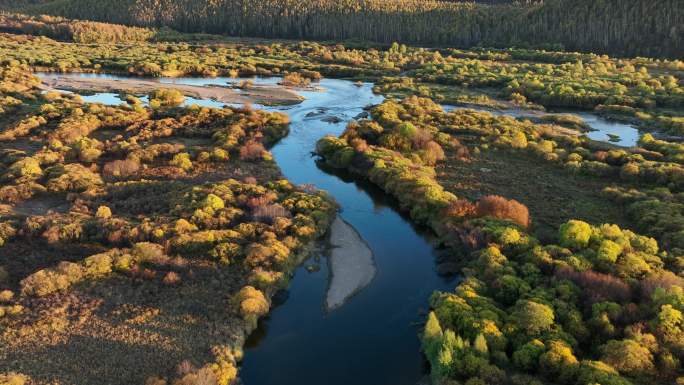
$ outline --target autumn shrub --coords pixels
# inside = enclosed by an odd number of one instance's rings
[[[99,206],[96,212],[96,217],[102,219],[106,219],[111,218],[112,214],[111,210],[109,207],[105,206]]]
[[[102,154],[103,145],[98,140],[84,137],[72,144],[72,150],[76,153],[76,157],[79,161],[88,163],[96,161]]]
[[[268,205],[272,203],[277,199],[277,195],[273,192],[269,192],[258,196],[251,197],[247,200],[246,204],[250,209],[254,209],[259,207]]]
[[[620,372],[631,376],[635,376],[652,374],[655,367],[653,355],[649,349],[638,342],[629,339],[619,341],[615,340],[610,341],[602,347],[603,354],[600,360],[616,369]]]
[[[172,385],[219,385],[218,379],[214,371],[209,368],[202,368],[185,374],[180,378],[174,381]]]
[[[558,341],[551,341],[546,351],[540,356],[539,363],[539,370],[544,374],[550,377],[561,378],[567,381],[571,379],[579,363],[570,346],[564,341],[556,340]]]
[[[350,141],[351,145],[357,153],[364,153],[368,148],[368,143],[363,139],[359,138],[355,138]]]
[[[57,192],[82,192],[92,187],[101,186],[103,182],[99,174],[94,172],[80,164],[76,163],[54,166],[46,170],[48,180],[46,186],[50,191]]]
[[[311,81],[309,78],[302,76],[302,74],[297,72],[293,72],[284,76],[281,82],[282,85],[289,87],[305,87],[309,86]]]
[[[175,89],[161,88],[150,93],[149,97],[151,104],[157,104],[161,107],[176,107],[180,105],[185,101],[185,97],[181,91]]]
[[[585,247],[588,245],[592,232],[591,226],[585,222],[577,220],[571,220],[561,226],[559,230],[559,241],[562,246],[571,248],[580,249]]]
[[[224,264],[228,264],[232,262],[236,257],[242,256],[243,249],[241,245],[237,243],[233,242],[220,242],[209,251],[209,255]]]
[[[244,286],[236,296],[239,311],[242,316],[247,319],[251,318],[255,319],[264,315],[269,311],[270,305],[263,292],[251,286]]]
[[[0,385],[24,385],[29,383],[29,378],[23,374],[12,372],[6,373],[0,373]]]
[[[268,205],[255,207],[252,211],[252,218],[254,221],[267,223],[270,224],[274,224],[277,218],[289,218],[292,216],[289,210],[278,204],[270,204]]]
[[[163,282],[165,285],[172,286],[180,284],[181,280],[181,276],[177,273],[172,271],[166,273],[163,279]]]
[[[254,161],[262,159],[266,150],[261,142],[253,141],[249,141],[241,147],[239,151],[239,155],[241,160],[250,161]]]
[[[444,211],[445,216],[460,218],[467,218],[475,215],[477,206],[468,200],[464,199],[459,199],[450,203],[450,204]]]
[[[607,300],[622,303],[628,302],[631,297],[631,289],[629,285],[620,279],[608,274],[599,273],[591,270],[583,271],[576,271],[570,268],[561,268],[556,271],[556,276],[562,279],[567,279],[572,281],[582,288],[583,292],[589,303],[594,303]]]
[[[152,262],[162,259],[165,255],[163,246],[155,243],[149,242],[140,242],[135,244],[131,250],[131,254],[135,256],[138,261],[143,262],[149,261]]]
[[[601,361],[597,361],[583,360],[580,364],[576,371],[577,383],[586,384],[595,384],[620,385],[631,385],[632,382],[623,377],[621,377],[616,369],[609,365]]]
[[[24,177],[37,177],[42,175],[42,170],[40,166],[40,162],[35,159],[31,157],[27,157],[17,161],[11,165],[5,173],[5,177],[15,178]]]
[[[554,323],[555,318],[553,309],[543,304],[532,301],[522,301],[515,305],[515,311],[511,316],[514,324],[528,334],[535,335],[547,330],[551,328]]]
[[[444,151],[441,146],[437,143],[433,141],[429,141],[422,147],[421,156],[422,160],[426,165],[430,165],[434,166],[436,163],[445,159],[445,155]]]
[[[13,299],[14,295],[14,294],[12,291],[8,290],[4,290],[0,291],[0,303],[5,303],[9,302]]]
[[[496,218],[510,220],[524,227],[525,228],[529,226],[529,212],[526,206],[515,200],[509,200],[500,196],[490,195],[482,198],[476,203],[475,214],[480,217],[490,216]]]
[[[213,149],[210,155],[212,160],[219,162],[224,162],[229,160],[230,156],[228,152],[223,149],[219,148],[214,148],[216,149]]]
[[[66,276],[50,270],[40,270],[25,278],[20,282],[22,295],[44,296],[69,287],[70,283]]]
[[[258,267],[276,269],[280,270],[286,267],[291,253],[290,249],[282,242],[275,239],[272,239],[258,243],[252,243],[246,246],[245,251],[245,257],[244,264],[252,268],[256,268]]]
[[[140,163],[137,159],[131,158],[127,158],[123,160],[116,160],[106,163],[103,168],[103,174],[107,176],[114,177],[127,177],[132,175],[138,172],[141,167]]]
[[[664,271],[660,273],[652,274],[640,282],[642,297],[648,299],[652,298],[657,289],[668,289],[675,286],[684,287],[684,279],[670,271]]]
[[[188,153],[179,153],[175,155],[174,155],[173,159],[169,162],[169,165],[177,167],[185,171],[187,171],[191,170],[193,166],[192,162]]]

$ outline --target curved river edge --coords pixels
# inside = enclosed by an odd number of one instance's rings
[[[425,367],[417,336],[426,311],[427,299],[434,291],[451,289],[458,278],[438,276],[434,263],[439,256],[431,230],[414,224],[400,209],[396,200],[362,177],[326,170],[315,163],[311,156],[317,141],[326,135],[340,136],[349,121],[361,115],[367,106],[380,103],[383,98],[372,93],[370,84],[356,85],[348,81],[324,79],[321,83],[325,92],[300,91],[305,98],[300,104],[284,107],[262,107],[267,110],[286,112],[291,118],[291,133],[272,148],[272,153],[284,176],[295,184],[311,184],[330,193],[341,206],[340,218],[356,230],[360,239],[364,239],[375,262],[375,278],[360,280],[369,284],[362,290],[352,290],[347,303],[329,312],[325,307],[329,290],[332,259],[320,258],[320,272],[309,272],[304,265],[297,268],[288,290],[275,293],[273,310],[247,338],[240,376],[246,384],[330,384],[415,385],[425,374]],[[216,78],[212,79],[177,78],[158,80],[162,84],[183,84],[204,87],[229,84],[240,79]],[[198,99],[197,104],[220,108],[220,102]],[[259,84],[272,85],[278,80],[261,78],[254,81]],[[316,260],[324,253],[311,248],[312,259]],[[98,102],[98,95],[89,95],[87,101]],[[113,78],[106,74],[94,77]],[[298,259],[307,259],[303,253]]]

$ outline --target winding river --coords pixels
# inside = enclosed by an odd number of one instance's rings
[[[435,290],[449,290],[455,286],[457,278],[440,277],[435,270],[436,250],[428,230],[415,226],[398,210],[396,202],[374,186],[320,166],[312,155],[317,140],[326,135],[339,135],[350,120],[362,113],[364,107],[381,102],[383,97],[372,94],[372,84],[357,85],[349,81],[323,79],[321,83],[322,91],[300,92],[307,100],[294,106],[258,107],[287,113],[291,120],[291,133],[271,150],[284,175],[295,184],[311,184],[328,191],[341,206],[340,216],[357,230],[373,252],[377,273],[372,282],[341,307],[329,312],[325,310],[324,302],[330,274],[327,259],[314,256],[296,271],[287,291],[279,293],[275,299],[276,305],[269,316],[260,321],[258,329],[248,339],[240,374],[246,385],[316,385],[320,384],[335,385],[415,385],[427,372],[420,349],[418,335],[430,294]],[[160,83],[176,83],[197,85],[222,84],[236,81],[228,78],[199,79],[181,78],[177,79],[161,79]],[[86,101],[116,104],[121,102],[116,94],[97,94],[83,97]],[[214,101],[193,100],[189,102],[214,107],[223,105]],[[310,272],[303,266],[320,262],[320,271]],[[273,84],[276,78],[254,80],[259,83]],[[87,75],[111,78],[107,75]]]

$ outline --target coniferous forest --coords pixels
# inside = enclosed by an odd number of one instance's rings
[[[460,2],[429,0],[250,0],[56,0],[18,4],[24,11],[149,27],[167,26],[181,31],[278,38],[332,40],[358,39],[386,43],[396,41],[425,45],[446,45],[455,47],[486,46],[506,46],[563,47],[567,49],[623,55],[664,56],[681,56],[684,51],[684,5],[681,0],[632,0],[548,0],[541,2]],[[6,0],[7,5],[17,4]]]

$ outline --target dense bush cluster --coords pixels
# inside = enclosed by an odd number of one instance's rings
[[[603,384],[630,384],[633,378],[651,378],[654,382],[680,377],[681,341],[683,331],[676,320],[681,318],[680,298],[682,291],[681,265],[670,254],[660,252],[656,241],[609,224],[596,227],[580,221],[570,221],[559,228],[559,245],[542,245],[516,228],[504,223],[478,220],[469,222],[466,229],[484,241],[477,245],[466,270],[467,278],[451,293],[435,293],[431,300],[433,308],[425,328],[423,344],[433,368],[433,376],[442,381],[450,378],[485,383],[499,383],[508,377],[516,383],[530,383],[532,376],[547,377],[568,384],[587,384],[599,381]]]
[[[504,60],[488,60],[477,58],[463,58],[453,55],[438,62],[430,63],[415,71],[415,76],[423,81],[471,87],[497,87],[510,96],[524,96],[527,100],[551,107],[570,107],[591,109],[601,105],[614,105],[645,108],[664,107],[680,107],[684,102],[684,93],[676,73],[667,71],[654,73],[648,71],[652,64],[647,62],[612,60],[604,56],[590,55],[571,61],[562,61],[558,63],[520,62],[511,62]]]
[[[414,219],[431,226],[448,246],[465,251],[464,280],[453,293],[434,293],[422,341],[436,383],[496,384],[506,382],[518,384],[541,383],[548,380],[566,384],[628,384],[646,381],[673,381],[681,377],[682,346],[681,302],[684,262],[680,254],[679,238],[681,206],[671,191],[679,191],[678,145],[645,135],[638,150],[603,150],[583,137],[542,124],[467,110],[444,111],[429,100],[407,98],[400,102],[389,100],[371,110],[373,119],[352,123],[340,138],[326,137],[319,142],[317,152],[332,166],[348,169],[365,177],[398,198]],[[662,239],[667,251],[662,250],[656,240],[613,225],[593,225],[573,219],[559,227],[556,243],[541,243],[525,231],[531,220],[526,206],[499,196],[486,196],[475,202],[458,198],[441,187],[431,160],[420,155],[409,139],[423,130],[426,140],[438,139],[454,154],[467,138],[468,151],[522,151],[563,166],[569,172],[607,179],[634,183],[634,190],[609,189],[605,191],[627,202],[636,226]],[[460,156],[445,162],[468,161]],[[642,186],[661,186],[651,191]]]
[[[24,67],[15,64],[0,67],[0,92],[21,102],[11,105],[14,113],[0,116],[4,128],[0,142],[0,199],[4,205],[0,227],[0,328],[11,331],[0,336],[2,348],[13,349],[21,329],[40,328],[43,321],[36,321],[50,304],[81,290],[110,290],[111,282],[133,288],[143,283],[162,291],[205,290],[220,276],[225,282],[213,299],[227,298],[219,314],[207,312],[233,330],[229,337],[211,341],[211,347],[241,345],[241,338],[256,327],[256,321],[270,310],[270,297],[287,282],[290,274],[306,254],[308,245],[327,230],[337,207],[324,192],[296,187],[282,177],[267,148],[286,135],[290,126],[286,115],[245,108],[178,108],[183,96],[168,88],[153,92],[150,99],[159,101],[157,108],[145,108],[135,102],[114,107],[84,103],[78,95],[40,92],[37,79]],[[175,381],[155,383],[198,384],[204,377],[214,384],[229,385],[237,376],[235,352],[219,350],[213,352],[214,362],[182,372]],[[7,374],[8,382],[13,384],[25,377]]]
[[[681,107],[684,102],[680,71],[684,66],[680,60],[618,59],[598,55],[521,49],[425,49],[396,44],[384,49],[370,48],[365,49],[316,43],[228,44],[195,46],[185,43],[140,44],[136,46],[105,47],[101,45],[68,46],[41,38],[13,37],[8,36],[0,40],[0,52],[5,58],[36,66],[62,71],[92,71],[105,70],[154,76],[187,74],[209,76],[224,75],[228,76],[275,75],[288,73],[289,77],[298,76],[296,83],[316,80],[322,75],[332,77],[382,78],[375,90],[389,94],[396,93],[424,96],[440,101],[501,106],[493,97],[503,97],[518,105],[528,107],[536,103],[549,107],[596,108],[600,112],[618,118],[630,118],[651,129],[679,130],[681,117],[672,111],[672,107]]]
[[[555,124],[536,124],[527,120],[464,109],[457,109],[448,113],[428,99],[407,98],[400,102],[389,100],[373,109],[373,121],[367,120],[352,124],[341,138],[348,140],[349,147],[332,159],[344,167],[352,164],[363,169],[363,163],[356,154],[366,154],[365,158],[372,158],[374,153],[388,149],[398,151],[415,163],[430,166],[443,159],[443,155],[436,157],[415,147],[413,142],[403,139],[400,128],[407,134],[425,133],[423,143],[433,139],[452,151],[456,159],[446,160],[450,162],[466,159],[470,151],[491,151],[495,149],[526,153],[562,167],[566,172],[582,177],[605,179],[606,195],[616,197],[630,207],[628,213],[642,232],[656,237],[670,249],[681,249],[683,245],[680,234],[684,227],[679,219],[683,214],[680,196],[683,185],[684,172],[681,155],[682,147],[679,143],[656,139],[650,134],[644,135],[635,149],[622,149],[606,147],[600,143],[593,142],[573,131],[558,129]],[[633,187],[616,195],[612,185],[614,181]],[[371,151],[359,151],[359,140],[378,146]],[[657,193],[648,191],[657,187]],[[469,146],[462,144],[467,139]],[[425,171],[428,176],[434,171]]]

